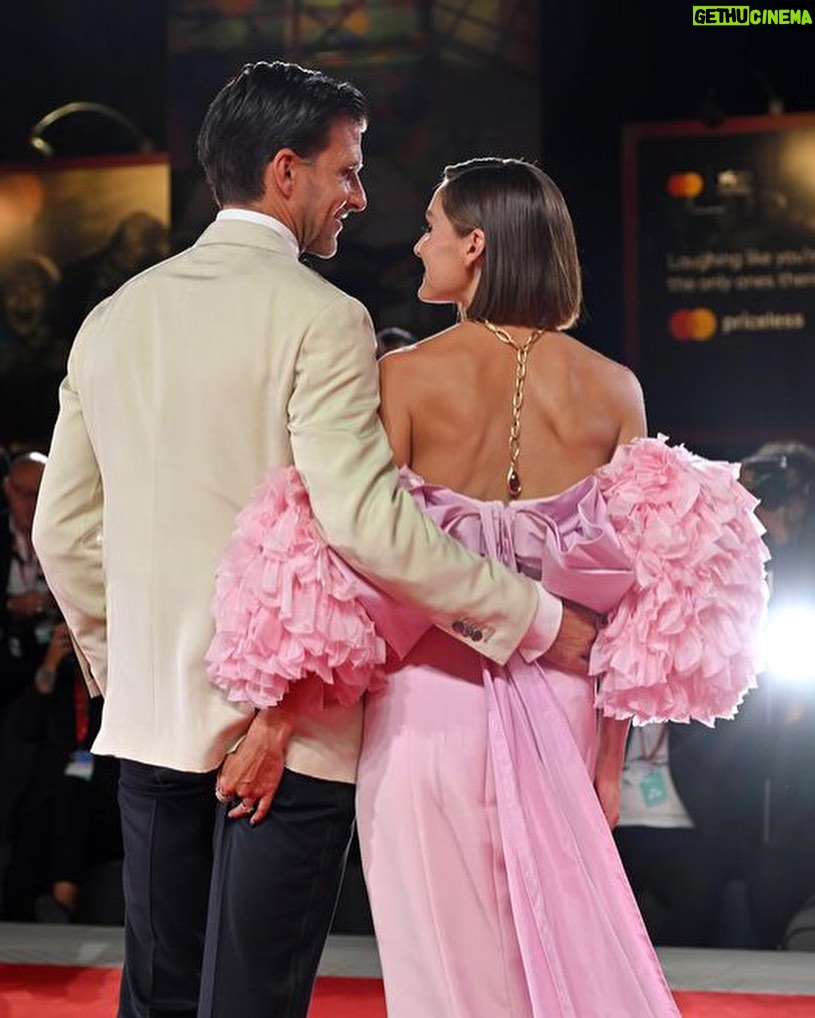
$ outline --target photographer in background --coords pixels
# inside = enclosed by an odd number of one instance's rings
[[[735,718],[709,729],[699,723],[654,725],[632,731],[627,752],[620,825],[613,834],[636,893],[647,893],[645,915],[656,944],[774,948],[784,943],[784,933],[793,915],[815,891],[815,683],[791,684],[780,662],[770,659],[757,689],[748,696]],[[757,514],[767,530],[765,539],[772,554],[770,619],[782,619],[791,608],[795,614],[810,606],[815,627],[815,532],[812,495],[815,478],[815,450],[800,443],[766,444],[742,463],[741,481],[761,502]],[[807,644],[811,629],[794,614],[789,639],[782,641],[782,650],[804,642],[803,672],[815,676],[815,653]]]
[[[48,589],[31,541],[31,529],[46,458],[36,451],[15,456],[2,483],[6,504],[0,515],[0,579],[5,595],[0,604],[0,720],[21,690],[28,686],[48,647],[56,615],[56,604]]]
[[[765,444],[755,453],[743,461],[740,478],[742,484],[761,501],[756,514],[767,530],[765,540],[773,557],[769,563],[773,604],[798,596],[811,598],[815,588],[815,516],[813,510],[815,471],[815,449],[799,442]]]
[[[712,947],[720,907],[727,860],[721,857],[721,831],[711,824],[705,801],[700,802],[699,788],[710,783],[707,770],[697,771],[687,768],[688,746],[693,760],[699,760],[698,738],[705,739],[707,730],[699,725],[680,725],[662,721],[630,729],[621,783],[620,821],[612,833],[633,890],[638,899],[650,937],[659,946]]]
[[[82,891],[87,877],[97,867],[122,859],[123,853],[117,797],[118,761],[111,757],[94,757],[89,750],[100,728],[103,698],[91,699],[74,653],[66,623],[57,623],[46,655],[29,688],[20,695],[17,716],[17,734],[39,746],[37,764],[31,773],[19,819],[18,835],[9,875],[25,887],[25,903],[21,911],[30,914],[32,900],[37,922],[62,923],[73,920],[82,904]],[[7,898],[19,897],[19,892],[8,889]]]
[[[770,565],[771,595],[767,633],[767,668],[759,689],[764,701],[765,726],[763,838],[748,874],[748,894],[759,947],[769,949],[787,946],[786,932],[794,916],[815,894],[815,651],[810,644],[815,617],[815,449],[801,443],[768,443],[743,462],[741,482],[762,501],[756,513],[767,529],[766,540],[772,555]]]
[[[45,698],[39,691],[43,681],[51,683],[73,657],[69,634],[63,622],[54,626],[43,660],[9,709],[3,731],[2,762],[4,773],[10,777],[4,784],[4,813],[8,860],[3,889],[3,918],[15,921],[34,921],[36,899],[51,889],[51,847],[55,793],[68,760],[70,749],[51,738],[44,708]]]
[[[102,700],[90,701],[73,650],[67,626],[60,618],[31,543],[31,529],[46,457],[31,451],[13,458],[2,482],[6,503],[0,517],[0,582],[5,582],[5,596],[0,605],[0,770],[3,775],[0,803],[0,916],[17,921],[69,921],[80,904],[80,891],[87,874],[96,866],[122,857],[121,836],[116,799],[117,761],[90,757],[89,748],[99,728]]]
[[[31,542],[32,523],[46,458],[36,451],[14,456],[8,463],[1,483],[5,502],[0,509],[0,581],[4,595],[0,600],[0,770],[4,777],[0,794],[0,886],[10,884],[3,877],[15,848],[25,791],[40,754],[37,746],[20,738],[17,729],[17,716],[20,696],[29,687],[48,650],[57,616],[56,605],[48,589]],[[6,914],[8,902],[2,901],[2,914]]]

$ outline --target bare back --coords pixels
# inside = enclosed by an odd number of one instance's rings
[[[429,481],[481,500],[508,500],[506,478],[509,465],[509,440],[517,355],[478,322],[463,322],[413,347],[387,355],[381,360],[382,416],[398,465],[406,464]],[[610,459],[616,446],[646,433],[645,416],[640,387],[632,372],[564,334],[546,332],[530,351],[522,411],[519,471],[523,484],[522,499],[558,494]]]

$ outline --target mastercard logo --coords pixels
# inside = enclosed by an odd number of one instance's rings
[[[669,330],[672,337],[680,341],[707,341],[713,338],[717,330],[718,322],[715,314],[708,308],[691,309],[679,310],[673,313],[669,320]]]
[[[704,179],[698,172],[686,172],[682,173],[673,174],[668,178],[667,185],[667,191],[672,197],[679,198],[693,198],[698,196],[704,190]]]

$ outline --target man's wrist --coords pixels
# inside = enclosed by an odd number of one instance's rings
[[[563,605],[561,600],[548,592],[542,585],[536,584],[538,599],[538,605],[529,628],[519,647],[519,652],[527,663],[531,663],[546,653],[554,643],[561,627],[563,615]]]

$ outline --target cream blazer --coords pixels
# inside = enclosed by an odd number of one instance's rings
[[[529,628],[538,603],[535,584],[489,561],[478,559],[435,529],[398,485],[390,448],[378,417],[378,380],[372,324],[364,307],[292,257],[281,237],[260,223],[226,220],[212,224],[193,247],[133,278],[89,315],[76,338],[60,393],[60,410],[35,516],[34,543],[48,581],[73,634],[86,678],[106,698],[95,752],[198,773],[216,768],[247,727],[253,712],[230,703],[208,680],[203,658],[213,633],[210,611],[217,562],[232,532],[234,519],[270,467],[296,465],[310,493],[313,510],[327,539],[346,559],[399,599],[422,610],[439,626],[467,642],[476,631],[479,651],[498,661],[506,660]],[[317,776],[353,780],[361,726],[360,709],[313,719],[291,740],[289,766]]]

